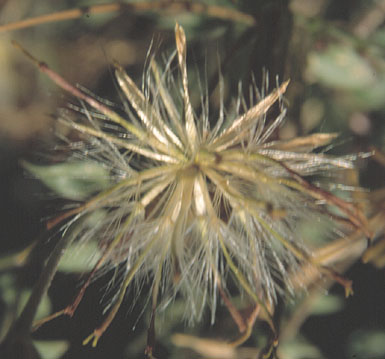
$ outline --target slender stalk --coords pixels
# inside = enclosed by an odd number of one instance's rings
[[[73,19],[77,19],[84,16],[123,11],[137,12],[150,11],[161,11],[177,13],[188,12],[199,14],[221,19],[244,23],[251,26],[256,24],[253,16],[230,8],[219,6],[211,6],[199,3],[171,0],[163,0],[161,1],[148,1],[129,3],[121,3],[121,2],[101,4],[72,9],[56,12],[6,24],[0,26],[0,33],[3,32],[18,30],[36,26],[41,24],[54,23]]]

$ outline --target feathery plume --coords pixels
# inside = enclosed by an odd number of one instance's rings
[[[163,70],[151,59],[142,91],[119,65],[115,65],[116,79],[126,100],[126,114],[122,116],[87,94],[69,84],[45,64],[39,63],[39,68],[60,86],[90,106],[76,121],[63,112],[59,120],[82,134],[84,143],[67,161],[71,163],[86,161],[103,167],[110,179],[107,188],[85,199],[84,204],[65,213],[51,222],[51,227],[73,216],[71,223],[88,214],[101,210],[105,212],[95,226],[82,231],[79,240],[96,240],[100,242],[101,255],[93,271],[73,304],[59,314],[73,314],[93,275],[102,268],[111,268],[124,263],[124,273],[117,293],[114,297],[104,322],[85,341],[95,345],[116,314],[128,288],[133,282],[140,283],[148,278],[152,280],[152,310],[180,292],[185,299],[189,321],[199,320],[208,305],[214,316],[219,294],[232,313],[226,284],[231,276],[239,289],[265,311],[275,303],[278,296],[291,291],[290,275],[306,263],[313,265],[322,273],[332,274],[345,285],[344,281],[333,272],[314,261],[304,239],[299,238],[296,232],[298,221],[322,218],[343,220],[366,232],[366,220],[355,206],[310,183],[305,177],[352,167],[352,157],[333,157],[311,151],[328,144],[335,138],[335,134],[316,134],[287,141],[271,141],[271,136],[284,119],[286,111],[281,101],[288,84],[288,80],[245,111],[238,110],[234,116],[227,114],[221,101],[218,118],[214,120],[210,117],[206,99],[198,117],[190,101],[186,59],[186,38],[183,28],[177,24],[175,28],[176,50]],[[281,112],[273,122],[266,122],[266,113],[276,102]],[[339,216],[328,211],[329,205],[339,209]],[[172,71],[170,64],[175,60],[178,64],[178,72]]]

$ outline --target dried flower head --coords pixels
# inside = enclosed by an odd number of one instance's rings
[[[116,79],[126,99],[126,114],[122,116],[83,92],[71,86],[44,64],[39,67],[63,88],[69,91],[92,108],[83,108],[83,116],[75,121],[64,113],[59,120],[82,134],[84,142],[67,161],[74,163],[84,161],[102,166],[108,172],[109,182],[107,188],[85,200],[84,204],[65,213],[50,224],[54,225],[74,216],[71,223],[84,216],[102,209],[105,213],[92,228],[83,228],[79,240],[98,239],[102,253],[91,276],[101,268],[124,264],[124,275],[105,321],[85,342],[92,340],[94,345],[113,319],[130,284],[152,278],[153,308],[180,293],[185,297],[189,320],[199,320],[207,305],[215,312],[219,293],[231,311],[226,284],[231,276],[241,291],[260,306],[273,304],[279,295],[291,290],[290,274],[304,263],[312,263],[311,254],[306,248],[306,242],[298,237],[296,232],[298,221],[302,219],[312,220],[321,216],[334,218],[325,204],[337,207],[341,216],[357,227],[365,228],[365,221],[354,206],[309,183],[304,177],[353,166],[350,157],[335,158],[322,154],[311,153],[313,149],[327,144],[336,136],[332,134],[318,134],[289,141],[274,141],[268,140],[286,115],[281,99],[289,82],[285,82],[249,109],[241,113],[239,102],[235,116],[226,115],[222,100],[217,120],[210,119],[205,95],[199,117],[194,111],[190,100],[186,62],[186,40],[184,30],[177,24],[175,28],[176,50],[162,70],[153,59],[145,75],[145,82],[142,92],[120,66],[116,64]],[[281,112],[276,119],[266,124],[266,113],[276,102]],[[72,314],[80,300],[88,281],[73,304],[65,313]],[[170,69],[176,56],[178,64],[177,72]],[[88,177],[86,170],[81,176]]]

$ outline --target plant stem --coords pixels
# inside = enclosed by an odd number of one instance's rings
[[[0,354],[1,358],[21,358],[25,359],[34,358],[38,358],[38,354],[33,347],[30,335],[33,322],[35,316],[39,305],[42,299],[46,294],[57,271],[59,262],[64,253],[66,248],[72,243],[82,229],[81,223],[77,222],[76,225],[73,225],[67,230],[66,235],[59,240],[46,262],[38,280],[33,289],[28,301],[19,317],[14,323],[0,346]]]

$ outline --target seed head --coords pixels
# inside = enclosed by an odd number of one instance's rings
[[[354,206],[309,183],[305,177],[352,167],[351,158],[335,158],[322,154],[311,153],[313,149],[327,144],[334,138],[335,134],[317,134],[288,141],[273,141],[269,139],[283,120],[286,112],[281,101],[289,82],[285,82],[250,108],[241,112],[238,105],[234,117],[225,112],[222,99],[217,120],[210,119],[207,101],[204,95],[200,115],[195,112],[190,100],[186,61],[186,37],[183,29],[177,24],[175,28],[176,50],[162,71],[153,59],[146,73],[143,90],[139,89],[122,68],[116,64],[116,79],[125,98],[126,115],[122,116],[74,87],[70,91],[93,108],[82,111],[86,116],[75,121],[64,114],[59,119],[83,135],[84,144],[67,160],[73,162],[86,160],[102,166],[108,171],[109,185],[106,189],[87,199],[83,205],[59,217],[56,223],[75,214],[75,219],[100,210],[105,213],[96,225],[83,231],[80,240],[99,240],[102,254],[95,269],[123,264],[125,269],[121,284],[105,322],[86,341],[94,339],[94,345],[115,315],[128,287],[135,282],[139,284],[151,277],[153,306],[167,302],[179,293],[185,298],[189,321],[199,320],[206,307],[210,306],[213,316],[218,301],[217,293],[228,294],[226,285],[231,277],[241,292],[257,303],[273,304],[278,296],[292,290],[289,274],[296,270],[305,262],[311,262],[311,252],[307,249],[306,240],[297,236],[298,221],[325,217],[332,218],[325,204],[336,206],[346,218],[356,226],[363,226],[364,221]],[[281,113],[267,125],[266,114],[276,102]],[[68,90],[62,79],[51,76],[57,83]],[[171,68],[176,60],[178,64],[177,72]]]

